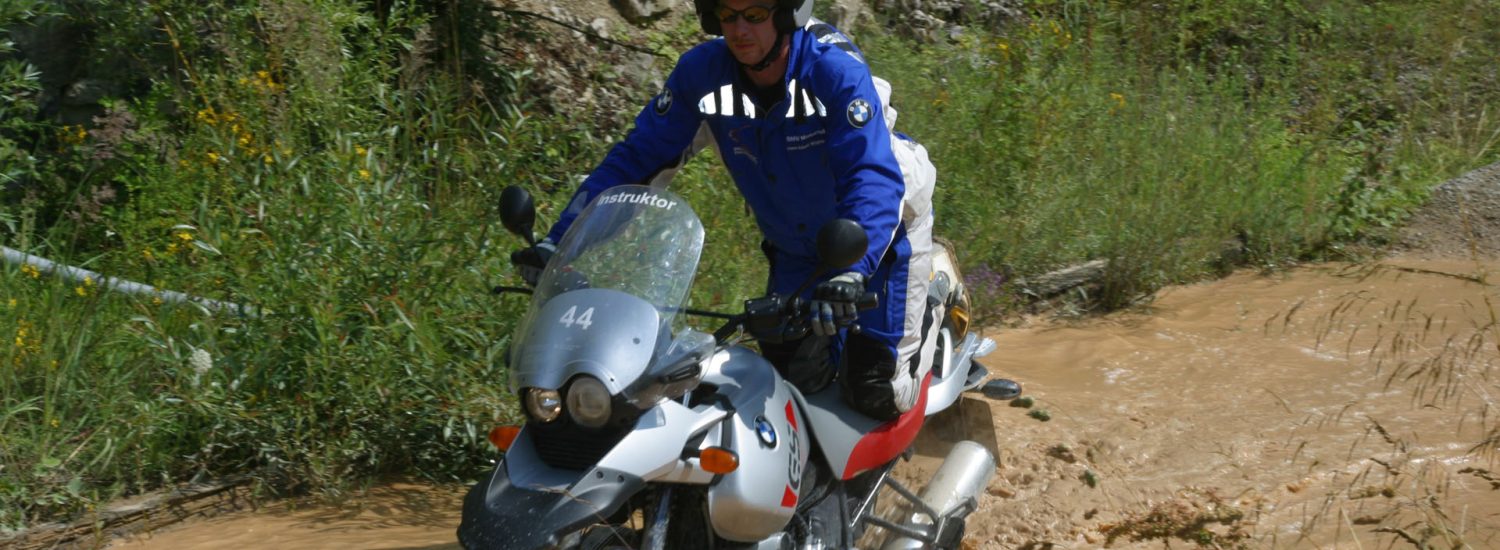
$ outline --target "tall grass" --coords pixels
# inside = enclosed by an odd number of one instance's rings
[[[1027,274],[1099,257],[1111,261],[1099,304],[1116,307],[1165,284],[1200,277],[1226,267],[1221,252],[1243,245],[1257,263],[1275,264],[1322,252],[1394,224],[1421,201],[1431,184],[1496,158],[1496,73],[1481,67],[1497,48],[1494,2],[1459,1],[1375,6],[1344,2],[1312,4],[1244,2],[1120,5],[1082,0],[1035,4],[1029,15],[995,35],[971,34],[949,42],[913,46],[909,41],[865,36],[874,71],[894,81],[901,126],[928,145],[939,168],[938,233],[965,235],[964,261],[992,270]]]
[[[0,158],[28,160],[0,167],[0,240],[8,246],[166,288],[254,306],[264,315],[242,318],[110,293],[7,265],[0,273],[0,529],[74,515],[103,500],[197,476],[252,471],[274,486],[336,493],[375,474],[396,472],[469,479],[492,458],[482,435],[491,422],[515,418],[503,357],[522,298],[488,296],[491,284],[514,283],[505,258],[520,243],[493,224],[492,203],[503,185],[521,183],[538,196],[540,220],[554,220],[582,174],[598,161],[623,117],[532,103],[523,40],[539,30],[464,2],[365,3],[329,0],[169,2],[64,4],[62,15],[1,11],[0,29],[109,21],[88,36],[90,50],[120,53],[90,61],[94,74],[119,74],[127,84],[96,119],[40,119],[37,77],[8,63],[0,73],[0,91],[17,101],[1,106]],[[1246,243],[1257,261],[1269,264],[1314,253],[1398,218],[1433,180],[1496,157],[1496,76],[1480,58],[1500,45],[1493,3],[1447,1],[1395,6],[1327,2],[1318,13],[1248,1],[1161,14],[1156,6],[1046,1],[998,34],[972,33],[953,43],[919,44],[869,31],[855,34],[881,75],[895,82],[901,129],[929,145],[939,169],[939,231],[957,239],[968,274],[1011,270],[1023,276],[1084,259],[1107,258],[1113,266],[1101,303],[1119,305],[1163,285],[1223,269],[1218,254],[1227,238]],[[693,296],[694,305],[731,311],[764,283],[757,231],[735,189],[710,154],[686,168],[677,187],[706,221],[709,243]],[[647,39],[671,45],[694,40],[688,23]],[[622,91],[644,102],[655,86],[631,81]],[[1365,34],[1396,42],[1370,51]]]

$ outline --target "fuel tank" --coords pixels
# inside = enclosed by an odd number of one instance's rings
[[[811,442],[805,420],[791,385],[785,382],[765,359],[743,347],[732,347],[710,359],[702,383],[717,385],[719,394],[726,397],[736,412],[723,421],[722,429],[709,437],[718,437],[722,446],[732,449],[740,456],[739,469],[723,476],[709,487],[707,497],[712,527],[721,538],[741,542],[760,541],[784,529],[796,508],[802,493],[802,471],[808,464]]]

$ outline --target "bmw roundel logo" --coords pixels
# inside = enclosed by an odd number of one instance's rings
[[[654,103],[654,108],[657,115],[664,115],[670,110],[673,100],[672,94],[670,88],[664,87]]]
[[[777,440],[777,436],[774,426],[763,416],[757,416],[754,421],[758,438],[763,445],[769,448],[775,447]]]
[[[855,99],[849,103],[847,110],[847,117],[850,124],[856,128],[861,128],[873,118],[873,111],[870,104],[865,99]]]

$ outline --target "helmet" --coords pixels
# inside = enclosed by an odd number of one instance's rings
[[[778,33],[789,33],[794,30],[805,26],[811,18],[812,12],[813,0],[775,0],[775,10],[772,19]],[[705,33],[713,35],[723,35],[722,26],[715,13],[720,0],[694,0],[694,6],[702,29]]]

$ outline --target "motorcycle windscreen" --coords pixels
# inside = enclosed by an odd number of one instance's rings
[[[512,352],[512,391],[525,387],[557,388],[577,371],[537,373],[582,368],[569,362],[623,359],[604,349],[629,343],[631,364],[595,363],[616,371],[600,377],[615,394],[645,368],[651,354],[639,359],[634,349],[642,346],[653,351],[678,326],[677,314],[685,305],[702,250],[705,229],[687,201],[665,190],[636,185],[610,188],[594,198],[572,224],[538,282],[529,311],[518,328]],[[653,320],[632,305],[618,295],[627,295],[655,312]],[[551,303],[568,296],[567,306]],[[585,290],[607,290],[611,293],[579,293]],[[635,325],[629,329],[613,326],[621,323]],[[558,351],[541,348],[573,347]]]

